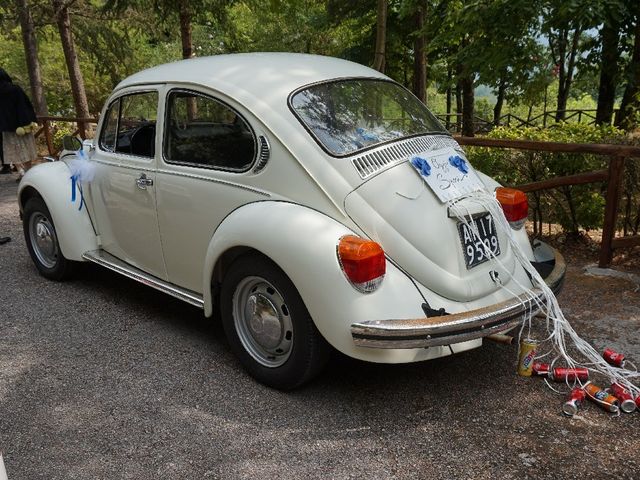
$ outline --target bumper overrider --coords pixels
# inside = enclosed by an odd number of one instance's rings
[[[526,295],[518,296],[503,302],[471,311],[441,316],[410,319],[394,319],[365,321],[351,324],[351,332],[355,345],[363,347],[401,349],[418,348],[447,345],[468,341],[508,330],[520,324],[527,313],[534,315],[539,309],[539,305],[543,300],[542,291],[535,287]],[[562,286],[566,271],[566,265],[561,253],[554,251],[555,256],[550,273],[543,279],[553,292],[558,292]]]

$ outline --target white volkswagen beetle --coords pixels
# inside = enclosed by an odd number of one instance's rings
[[[464,200],[467,186],[495,191],[500,185],[466,164],[462,149],[420,101],[404,88],[377,71],[347,61],[312,55],[265,53],[197,58],[147,69],[120,82],[106,103],[93,141],[85,141],[79,152],[64,151],[60,161],[40,165],[28,171],[19,187],[19,201],[28,250],[40,274],[57,281],[69,277],[76,262],[94,262],[203,309],[208,318],[219,308],[230,346],[251,375],[269,386],[291,390],[320,372],[332,348],[354,358],[372,362],[393,363],[423,361],[478,347],[486,336],[511,329],[536,307],[521,294],[532,284],[491,215]],[[560,256],[543,243],[533,249],[522,226],[527,214],[526,195],[507,189],[497,192],[518,243],[552,288],[559,289],[566,269]],[[455,210],[466,212],[469,222],[461,222]]]

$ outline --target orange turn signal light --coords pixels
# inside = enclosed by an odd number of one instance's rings
[[[342,270],[351,283],[359,290],[365,292],[370,292],[376,289],[382,281],[386,271],[386,261],[383,249],[378,243],[352,235],[346,235],[340,239],[337,250],[338,256]]]
[[[496,198],[500,203],[506,218],[508,220],[512,227],[517,229],[522,227],[528,215],[528,199],[525,193],[516,189],[504,187],[498,187],[495,191]]]

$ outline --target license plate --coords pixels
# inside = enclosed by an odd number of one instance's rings
[[[489,214],[488,214],[473,220],[478,230],[479,238],[473,233],[470,227],[463,223],[459,223],[458,226],[463,253],[466,262],[467,270],[474,267],[489,260],[486,253],[485,247],[497,257],[500,253],[500,249],[497,234],[493,220]]]

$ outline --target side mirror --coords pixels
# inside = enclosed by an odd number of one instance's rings
[[[74,136],[64,136],[62,140],[63,149],[67,151],[79,151],[82,147],[82,143],[80,139]]]

